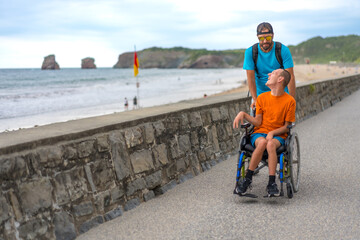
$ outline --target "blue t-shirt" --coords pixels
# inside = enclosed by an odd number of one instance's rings
[[[275,41],[271,51],[266,53],[262,51],[258,43],[258,52],[257,67],[258,73],[255,72],[255,78],[257,93],[258,97],[261,93],[271,91],[265,84],[268,80],[268,74],[275,70],[280,68],[280,65],[276,58],[275,51]],[[282,55],[284,69],[290,68],[294,67],[292,57],[289,48],[282,44],[281,51],[281,57]],[[245,51],[245,55],[243,67],[244,70],[255,70],[255,68],[252,53],[252,46]],[[285,91],[289,94],[288,89],[286,86]]]

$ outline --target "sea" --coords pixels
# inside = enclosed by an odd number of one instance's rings
[[[226,69],[139,69],[138,77],[134,77],[133,69],[120,69],[106,68],[90,69],[64,68],[60,70],[20,69],[0,69],[0,132],[33,127],[54,123],[126,111],[134,110],[133,100],[136,95],[138,99],[138,107],[142,108],[178,102],[184,100],[195,99],[239,87],[243,84],[246,78],[245,71],[240,68]],[[127,110],[124,105],[126,97],[129,103]]]

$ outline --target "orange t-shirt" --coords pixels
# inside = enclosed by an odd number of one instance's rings
[[[270,92],[266,92],[259,95],[256,102],[256,114],[262,114],[262,122],[260,126],[254,128],[254,133],[263,133],[267,134],[271,131],[284,126],[285,121],[291,122],[295,122],[296,101],[292,96],[286,93],[280,96],[273,96]],[[287,133],[278,136],[284,139],[287,137]]]

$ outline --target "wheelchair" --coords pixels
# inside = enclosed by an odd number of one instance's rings
[[[295,125],[294,123],[287,126],[289,130],[288,135],[285,141],[285,144],[281,146],[277,149],[278,165],[276,173],[279,177],[280,183],[280,196],[284,196],[284,191],[283,184],[286,183],[287,198],[293,198],[294,193],[298,192],[299,188],[300,162],[300,148],[298,135],[292,131]],[[240,141],[238,165],[237,166],[236,183],[235,187],[234,194],[236,194],[236,186],[239,181],[244,179],[249,165],[252,154],[255,148],[250,141],[250,135],[254,132],[254,127],[249,123],[241,124],[241,128],[246,130]],[[268,154],[266,150],[265,150],[261,161],[258,167],[255,169],[254,174],[257,174],[260,170],[268,165],[268,160],[267,162]],[[257,198],[257,196],[253,194],[248,193],[242,196]],[[269,196],[263,196],[266,197],[271,197]]]

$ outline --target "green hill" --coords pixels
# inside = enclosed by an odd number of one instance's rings
[[[360,36],[356,35],[350,35],[346,36],[330,37],[325,38],[319,37],[315,37],[299,44],[296,46],[288,46],[293,56],[294,61],[297,63],[304,63],[304,59],[309,58],[311,63],[329,63],[329,61],[335,61],[339,63],[353,63],[360,64]]]
[[[243,64],[245,49],[226,50],[218,51],[211,51],[204,49],[192,49],[180,47],[166,48],[152,47],[138,52],[138,56],[140,64],[140,68],[226,68],[241,67]],[[320,37],[316,37],[303,42],[295,46],[288,46],[291,52],[295,63],[302,64],[308,60],[312,63],[326,64],[334,60],[338,63],[343,63],[360,64],[360,36],[356,35],[350,35],[346,36],[330,37],[324,38]],[[128,52],[120,55],[118,61],[113,68],[129,68],[133,67],[133,52]]]

